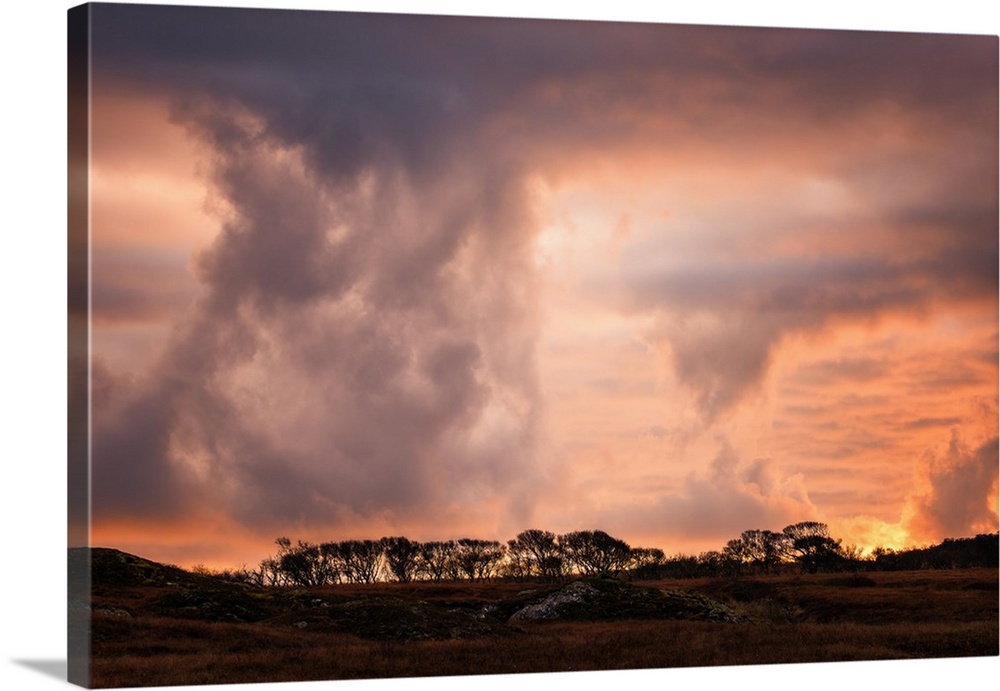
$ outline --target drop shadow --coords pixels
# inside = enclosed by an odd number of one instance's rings
[[[12,662],[40,673],[57,679],[61,681],[66,681],[68,672],[68,663],[66,659],[13,659]]]

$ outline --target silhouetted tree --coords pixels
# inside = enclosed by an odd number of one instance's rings
[[[325,561],[329,576],[329,582],[334,583],[340,583],[346,576],[346,567],[339,542],[324,542],[319,545],[320,553]]]
[[[782,532],[786,539],[786,553],[797,561],[811,573],[815,573],[821,569],[830,571],[841,563],[840,548],[840,542],[830,537],[827,524],[809,521],[786,526]]]
[[[722,550],[722,554],[727,563],[730,564],[737,575],[743,572],[752,559],[750,547],[745,541],[739,538],[735,538],[728,541]]]
[[[895,554],[895,550],[881,546],[876,546],[871,551],[868,558],[876,562],[881,558],[887,557]]]
[[[702,575],[709,576],[717,576],[728,575],[733,568],[733,564],[723,551],[711,550],[699,554],[698,559],[699,569]]]
[[[476,580],[483,580],[491,577],[504,556],[504,549],[500,542],[468,538],[464,538],[457,541],[454,551],[454,559],[461,573],[471,581]]]
[[[600,530],[586,530],[571,532],[557,537],[565,559],[585,575],[616,574],[623,570],[628,565],[631,555],[631,548],[627,543]]]
[[[840,545],[839,550],[839,557],[842,568],[852,571],[867,570],[871,563],[871,561],[865,558],[861,547],[852,544],[850,545]]]
[[[783,533],[778,533],[768,530],[751,529],[743,531],[739,537],[728,541],[723,551],[724,556],[733,563],[738,571],[747,569],[758,572],[769,573],[776,569],[786,552],[786,539]]]
[[[564,569],[564,561],[561,548],[554,534],[550,532],[536,529],[529,529],[518,534],[515,539],[508,543],[508,548],[514,555],[514,559],[526,565],[530,574],[539,576],[545,580],[561,580]]]
[[[281,555],[291,549],[291,542],[290,538],[284,536],[280,536],[274,541],[278,548],[278,557],[280,558]]]
[[[223,569],[219,574],[223,579],[238,583],[259,587],[263,586],[260,576],[259,568],[250,568],[244,563],[240,567],[229,569]]]
[[[418,568],[418,558],[420,554],[420,544],[403,537],[383,537],[380,541],[387,568],[397,581],[403,583],[408,582],[412,579]]]
[[[678,578],[690,578],[702,575],[702,570],[697,558],[693,556],[687,555],[677,554],[665,560],[663,564],[659,567],[659,571],[669,577]]]
[[[279,568],[291,584],[303,586],[315,586],[328,584],[333,582],[337,569],[336,564],[327,558],[327,554],[317,545],[311,543],[300,541],[293,548],[289,542],[284,541],[278,544],[281,549],[279,557]]]
[[[516,540],[512,539],[507,541],[506,546],[506,557],[499,567],[501,573],[504,578],[516,580],[523,580],[532,576],[532,563],[529,557],[518,544]]]
[[[628,570],[632,578],[660,578],[666,558],[663,550],[656,548],[635,547],[629,550]]]
[[[755,546],[759,563],[763,566],[765,574],[776,570],[783,560],[786,540],[783,534],[768,530],[758,530],[754,537]]]
[[[434,581],[441,581],[449,571],[449,563],[454,559],[455,541],[432,541],[420,544],[418,559],[418,569],[421,574]]]
[[[259,568],[261,572],[261,578],[265,585],[272,586],[282,586],[291,585],[291,581],[283,570],[281,563],[281,557],[291,549],[291,540],[283,536],[275,539],[275,543],[278,548],[278,553],[274,556],[266,558],[260,562]]]
[[[498,576],[515,579],[533,577],[558,581],[571,570],[586,575],[627,573],[630,578],[730,576],[749,571],[768,573],[778,569],[783,561],[794,562],[810,572],[851,569],[901,570],[936,568],[998,567],[998,533],[978,535],[974,538],[948,538],[938,545],[897,550],[877,547],[865,558],[857,546],[844,546],[830,535],[826,523],[806,521],[787,526],[779,533],[766,530],[746,530],[737,538],[728,541],[722,551],[707,551],[695,557],[678,555],[667,560],[658,548],[631,548],[625,542],[599,530],[574,531],[561,535],[537,529],[525,530],[507,543],[469,538],[421,543],[400,536],[315,544],[282,537],[276,538],[277,554],[262,560],[254,570],[244,567],[218,572],[194,567],[208,575],[257,586],[315,586],[338,582],[373,583],[387,577],[404,583],[420,576],[437,582],[445,578],[479,580]]]
[[[339,548],[345,574],[349,581],[356,583],[373,583],[380,580],[382,572],[383,547],[380,541],[372,540],[347,540],[339,543]]]
[[[889,549],[878,547],[872,551],[870,558],[873,567],[879,570],[904,570],[982,567],[997,568],[1000,557],[998,533],[976,535],[974,538],[947,538],[938,544],[925,547],[915,547],[896,551]]]
[[[281,570],[279,558],[274,557],[265,557],[259,564],[257,569],[254,573],[254,578],[261,586],[268,587],[282,586],[287,585],[287,580]]]

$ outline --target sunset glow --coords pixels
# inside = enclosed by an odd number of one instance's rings
[[[223,9],[97,5],[94,9],[91,154],[93,502],[90,542],[183,566],[253,564],[273,552],[273,538],[331,540],[402,535],[418,540],[476,537],[503,541],[530,527],[560,532],[599,528],[636,545],[695,555],[753,528],[776,530],[797,521],[823,521],[846,546],[899,548],[998,530],[998,86],[997,37],[307,12],[247,12],[236,32]]]

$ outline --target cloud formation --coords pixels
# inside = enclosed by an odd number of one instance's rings
[[[174,7],[97,5],[93,11],[95,113],[134,112],[127,129],[106,128],[94,160],[105,181],[94,236],[95,411],[93,500],[99,520],[189,516],[207,506],[247,531],[336,530],[338,526],[430,526],[447,516],[443,531],[506,537],[538,520],[568,514],[553,503],[572,494],[565,486],[606,486],[601,502],[569,507],[582,520],[602,514],[625,534],[702,537],[855,511],[851,472],[864,465],[894,495],[880,504],[883,519],[898,510],[907,490],[894,464],[935,446],[927,435],[949,424],[982,425],[996,405],[997,73],[995,39],[982,37]],[[185,210],[193,205],[176,133],[187,133],[205,195],[200,213],[141,213],[111,184],[142,171]],[[984,518],[958,513],[944,473],[919,514],[951,530]],[[662,491],[634,512],[628,490],[651,476]],[[919,353],[901,334],[932,339]],[[158,119],[156,138],[137,123]],[[728,441],[705,471],[719,437]]]
[[[906,527],[911,535],[930,542],[946,538],[993,532],[998,528],[997,514],[998,470],[998,438],[994,437],[973,448],[964,441],[958,429],[953,429],[946,455],[927,454],[924,471],[924,488],[910,497],[904,513]]]
[[[503,491],[526,472],[536,395],[530,344],[535,326],[525,289],[532,279],[522,271],[528,209],[514,183],[499,176],[482,185],[451,178],[410,183],[394,165],[370,168],[362,179],[343,184],[309,170],[299,155],[254,128],[240,129],[243,110],[225,117],[216,105],[210,123],[196,118],[191,126],[216,143],[216,183],[232,211],[215,243],[197,259],[197,275],[204,289],[192,312],[178,325],[158,367],[116,417],[97,430],[97,502],[105,512],[156,510],[175,494],[190,500],[191,487],[171,481],[189,474],[200,478],[200,500],[222,503],[243,522],[332,521],[339,512],[405,511],[447,501],[449,486],[460,480]]]
[[[820,511],[811,500],[802,475],[788,472],[766,457],[743,459],[727,438],[716,439],[716,453],[672,487],[659,488],[654,494],[650,492],[651,478],[633,488],[631,501],[611,504],[590,514],[588,520],[616,534],[627,534],[634,543],[653,544],[662,548],[669,554],[692,553],[722,548],[727,540],[750,528],[777,530],[797,521],[819,519]],[[567,516],[565,508],[557,514],[557,520],[569,524],[580,519],[573,515]]]

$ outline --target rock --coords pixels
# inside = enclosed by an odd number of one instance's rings
[[[595,588],[581,581],[576,581],[537,602],[526,606],[518,610],[509,619],[514,621],[523,620],[540,620],[556,618],[561,615],[563,609],[567,606],[586,602],[599,594]]]
[[[746,619],[725,605],[695,592],[683,590],[663,590],[633,585],[615,580],[586,579],[576,581],[557,589],[539,593],[534,597],[497,602],[480,610],[481,618],[494,617],[510,623],[557,619],[599,621],[643,619],[697,620],[719,622],[737,622]]]
[[[101,606],[96,608],[92,611],[108,614],[119,617],[130,617],[133,615],[131,613],[125,610],[120,608],[108,607]]]

